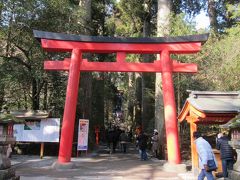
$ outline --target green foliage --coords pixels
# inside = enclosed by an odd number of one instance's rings
[[[239,20],[240,16],[240,4],[239,3],[237,4],[227,4],[227,10],[229,13],[230,18],[232,19]]]
[[[185,18],[185,14],[181,13],[183,14],[173,15],[172,13],[170,20],[171,24],[170,25],[171,29],[170,30],[170,35],[173,36],[178,36],[189,35],[196,34],[195,25],[193,22],[188,22]]]
[[[201,11],[204,6],[204,5],[206,2],[207,1],[199,0],[183,1],[176,0],[172,0],[172,12],[175,14],[181,14],[183,12],[190,15],[191,16],[193,16],[197,14]]]
[[[61,103],[55,102],[57,103],[52,102],[51,98],[58,100],[65,99],[64,94],[60,93],[56,93],[53,97],[49,96],[49,99],[44,100],[47,94],[44,94],[43,88],[47,82],[49,88],[58,80],[56,79],[52,81],[43,69],[43,62],[45,57],[39,44],[34,38],[32,34],[32,29],[45,30],[59,32],[67,31],[72,32],[76,32],[82,26],[77,23],[77,14],[74,5],[66,0],[57,1],[51,0],[46,0],[38,1],[34,0],[20,1],[12,0],[10,1],[3,1],[3,6],[2,10],[1,23],[2,28],[0,32],[1,34],[1,40],[4,46],[1,50],[0,55],[1,55],[0,64],[1,64],[0,73],[5,75],[1,77],[1,84],[4,84],[5,96],[1,101],[0,105],[6,103],[11,106],[12,109],[45,108],[44,101],[48,101],[53,104],[61,105],[61,108],[56,110],[62,111],[64,101]],[[66,56],[64,55],[48,54],[50,59],[56,59]],[[52,95],[55,92],[48,92]]]
[[[109,0],[104,1],[92,0],[92,21],[84,24],[84,17],[86,13],[79,6],[79,1],[73,0],[9,0],[7,1],[1,1],[0,8],[1,15],[0,18],[0,39],[1,43],[0,54],[0,108],[4,105],[8,105],[10,109],[32,109],[34,100],[39,106],[39,108],[44,108],[46,97],[47,109],[53,108],[54,116],[62,116],[64,108],[67,78],[66,72],[46,72],[43,68],[43,63],[44,59],[54,59],[59,60],[69,56],[69,54],[51,53],[43,53],[39,43],[33,38],[32,31],[34,29],[56,32],[82,34],[87,31],[92,35],[118,36],[133,37],[143,37],[144,22],[149,18],[151,27],[150,34],[153,37],[156,33],[156,1],[136,0],[123,0],[119,1]],[[239,4],[235,1],[228,2],[224,0],[217,2],[219,23],[223,25],[224,35],[213,37],[205,44],[202,52],[195,55],[173,55],[172,58],[182,62],[198,63],[199,67],[199,72],[195,75],[178,75],[174,76],[175,88],[179,94],[182,104],[188,95],[186,89],[197,90],[222,90],[227,91],[240,89],[239,83],[240,59],[239,49],[240,43],[239,13]],[[93,73],[93,85],[91,97],[93,100],[92,118],[95,123],[100,116],[105,119],[112,118],[111,115],[114,104],[114,94],[117,87],[125,91],[125,96],[133,99],[128,105],[139,109],[141,98],[136,96],[142,92],[141,85],[135,76],[130,77],[131,73]],[[196,1],[173,1],[170,30],[170,36],[190,35],[200,33],[194,28],[195,24],[188,20],[188,17],[198,14],[205,4],[207,6],[206,0]],[[149,115],[154,105],[154,76],[146,74],[145,86],[144,92],[148,98]],[[94,55],[90,60],[97,61],[107,61],[111,62],[115,60],[115,56],[111,55]],[[143,61],[142,55],[130,54],[127,57],[127,62],[139,62]],[[81,88],[79,99],[81,101],[84,95]],[[127,106],[128,101],[126,100],[124,105]],[[132,85],[128,84],[132,79]],[[102,104],[104,100],[104,110]],[[37,96],[37,100],[33,99]]]
[[[239,90],[240,86],[239,85],[238,79],[240,67],[240,55],[239,51],[240,41],[239,30],[240,32],[239,26],[227,30],[228,34],[224,35],[218,40],[214,39],[209,41],[205,46],[203,52],[204,55],[202,57],[205,62],[201,64],[201,69],[200,74],[205,78],[200,78],[209,88],[209,90],[217,90],[230,91]]]
[[[177,104],[181,106],[177,108],[181,108],[185,101],[189,94],[188,94],[187,90],[195,90],[193,89],[200,90],[204,90],[204,86],[201,82],[196,79],[196,75],[194,74],[190,74],[178,73],[173,75],[174,80],[175,96],[178,102]],[[173,15],[172,13],[170,20],[171,24],[170,35],[173,36],[181,36],[197,34],[194,22],[188,21],[185,17],[187,16],[186,15],[182,13],[183,14]],[[196,60],[196,56],[199,56],[195,54],[193,55],[172,55],[172,59],[176,60],[183,63],[198,63]]]
[[[142,18],[144,14],[143,3],[145,1],[141,0],[132,0],[134,1],[121,0],[117,6],[117,9],[116,18],[118,18],[117,22],[116,20],[116,34],[122,36],[126,36],[137,37],[141,35],[143,23]]]

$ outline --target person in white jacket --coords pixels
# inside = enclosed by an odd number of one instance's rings
[[[193,133],[193,137],[195,140],[196,147],[199,159],[199,167],[201,170],[201,171],[198,177],[198,180],[203,180],[206,176],[207,178],[207,180],[214,180],[214,178],[211,170],[210,172],[209,169],[207,165],[207,161],[210,160],[214,159],[216,166],[217,164],[213,151],[212,153],[212,148],[210,144],[204,139],[201,137],[201,133],[200,133],[196,131]]]

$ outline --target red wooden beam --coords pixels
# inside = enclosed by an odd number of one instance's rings
[[[75,119],[78,93],[80,76],[80,71],[78,71],[80,66],[81,66],[81,59],[82,55],[81,53],[78,49],[74,49],[72,53],[71,58],[71,65],[69,69],[68,86],[67,84],[66,98],[64,110],[63,120],[61,130],[61,134],[59,151],[58,162],[63,163],[67,163],[71,160],[72,148],[73,137],[74,131]]]
[[[208,115],[204,118],[199,118],[199,119],[195,121],[195,123],[208,124],[219,124],[226,123],[230,120],[236,116],[236,113],[235,115],[231,114],[227,114],[223,115],[222,113],[222,116],[218,114],[215,114],[215,116],[213,115],[208,116]]]
[[[126,58],[126,53],[124,52],[118,52],[117,54],[116,61],[119,63],[124,63]]]
[[[173,72],[177,72],[192,73],[196,73],[198,70],[197,64],[191,63],[181,63],[175,60],[173,60]]]
[[[85,59],[84,59],[80,67],[80,71],[87,71],[108,72],[162,72],[162,68],[160,62],[161,61],[154,61],[154,63],[136,63],[122,62],[124,61],[118,62],[89,62]],[[70,60],[66,59],[63,61],[45,61],[44,64],[44,69],[49,70],[69,70],[70,64]],[[197,65],[192,63],[180,63],[176,61],[173,61],[173,72],[195,73],[197,72]]]
[[[201,42],[180,42],[176,43],[158,44],[146,44],[116,43],[104,43],[86,42],[66,41],[47,39],[41,39],[42,48],[48,51],[59,52],[70,52],[74,49],[79,49],[83,52],[108,53],[120,52],[131,53],[145,54],[146,53],[154,53],[159,54],[161,51],[166,50],[170,52],[171,53],[178,54],[182,54],[195,53],[200,51],[201,49]]]
[[[162,88],[163,92],[164,112],[165,125],[167,142],[168,155],[168,159],[169,163],[172,163],[179,164],[181,161],[178,136],[177,119],[176,114],[176,106],[174,94],[174,88],[172,75],[173,67],[173,63],[171,59],[170,60],[170,55],[168,51],[163,51],[160,57],[161,61],[159,61],[162,65]]]

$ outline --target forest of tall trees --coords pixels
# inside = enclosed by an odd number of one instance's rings
[[[63,0],[0,0],[0,7],[0,111],[7,110],[46,110],[51,111],[52,116],[62,118],[63,114],[68,73],[63,71],[48,72],[43,69],[43,63],[45,59],[63,59],[71,55],[67,53],[44,53],[39,43],[33,36],[33,29],[38,30],[71,34],[98,36],[147,37],[176,36],[210,33],[210,38],[204,45],[200,53],[193,55],[174,55],[174,59],[183,62],[197,63],[199,71],[196,75],[174,73],[175,94],[177,109],[180,110],[188,96],[187,90],[240,91],[239,75],[240,69],[240,4],[238,0],[195,0],[189,1],[183,0]],[[142,125],[147,132],[155,128],[163,132],[163,107],[161,85],[161,74],[139,73],[111,73],[85,72],[81,74],[76,119],[85,118],[90,119],[90,133],[95,125],[108,126],[114,122],[116,103],[116,96],[118,92],[122,92],[122,106],[123,118],[122,123],[130,129],[134,128],[138,125]],[[196,23],[193,18],[201,12],[203,12],[209,17],[210,27],[205,29],[196,29]],[[130,54],[126,57],[128,62],[152,62],[158,56]],[[93,61],[115,61],[115,54],[83,54]]]

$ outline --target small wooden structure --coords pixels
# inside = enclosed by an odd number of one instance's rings
[[[195,146],[193,136],[192,138],[193,132],[197,130],[198,125],[203,125],[220,124],[224,124],[226,123],[237,115],[240,108],[240,92],[221,92],[199,91],[190,91],[190,94],[185,103],[177,119],[181,122],[185,119],[190,125],[191,148],[192,166],[193,174],[198,173],[198,157]],[[214,150],[217,154],[216,154],[218,162],[219,167],[218,171],[221,172],[222,168],[220,159],[218,150]]]

